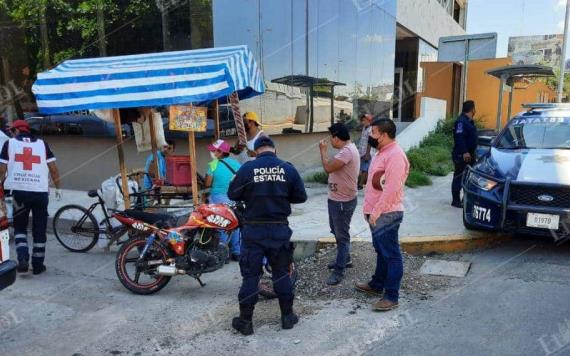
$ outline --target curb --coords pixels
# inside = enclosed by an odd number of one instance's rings
[[[492,247],[504,242],[512,239],[511,235],[498,235],[487,233],[470,233],[463,235],[420,236],[405,236],[400,238],[400,245],[402,250],[411,255],[448,254]],[[295,244],[295,252],[294,257],[296,261],[313,255],[323,249],[336,244],[334,237],[325,237],[314,240],[292,240]],[[371,240],[357,237],[351,239],[351,242],[366,242],[372,244]]]

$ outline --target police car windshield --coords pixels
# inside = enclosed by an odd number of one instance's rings
[[[570,118],[558,117],[536,117],[534,118],[516,118],[510,121],[508,125],[500,136],[496,145],[497,148],[508,149],[570,149]]]

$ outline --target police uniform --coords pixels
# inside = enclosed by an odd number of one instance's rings
[[[452,185],[452,192],[453,202],[459,204],[460,202],[460,194],[463,174],[466,167],[473,162],[465,162],[462,154],[469,153],[474,160],[475,151],[477,146],[477,129],[473,120],[464,113],[462,113],[455,122],[454,127],[454,145],[452,153],[452,157],[454,164],[454,175]]]
[[[234,328],[247,335],[253,332],[251,321],[254,307],[258,299],[258,285],[262,272],[262,263],[264,256],[268,259],[272,272],[274,289],[278,297],[282,315],[282,324],[284,328],[293,327],[291,323],[286,327],[288,317],[293,317],[297,320],[292,308],[294,296],[290,279],[288,275],[288,268],[292,258],[293,249],[290,240],[292,232],[288,225],[288,217],[291,213],[291,204],[303,203],[308,200],[302,179],[293,165],[280,159],[272,152],[262,152],[255,160],[245,163],[239,170],[230,185],[228,195],[231,200],[245,202],[246,208],[243,219],[240,267],[243,280],[239,293],[240,317],[233,320]],[[275,147],[270,137],[262,137],[255,142],[255,149],[264,146]],[[248,326],[250,333],[236,327],[236,323]]]
[[[14,138],[12,138],[5,142],[0,153],[0,163],[7,164],[7,174],[3,189],[12,191],[14,207],[13,220],[16,250],[19,261],[21,265],[27,266],[29,259],[29,251],[27,239],[27,232],[29,215],[31,210],[33,220],[32,233],[33,237],[32,266],[35,274],[45,270],[44,263],[46,239],[46,231],[48,214],[49,178],[49,172],[48,163],[55,161],[55,157],[46,143],[27,133],[23,133]]]

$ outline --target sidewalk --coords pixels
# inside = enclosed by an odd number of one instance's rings
[[[451,195],[450,191],[452,174],[445,177],[432,177],[433,185],[419,188],[405,188],[405,211],[404,220],[400,228],[400,237],[411,236],[417,237],[446,236],[457,235],[465,233],[462,221],[462,210],[450,206]],[[327,205],[327,189],[325,185],[315,184],[307,184],[307,191],[310,197],[306,203],[294,206],[292,215],[289,220],[293,231],[293,239],[297,241],[309,241],[332,236],[329,229]],[[363,216],[362,209],[364,198],[364,192],[360,191],[358,197],[358,204],[352,220],[350,233],[352,237],[357,237],[367,240],[371,240],[371,234]]]
[[[450,207],[450,190],[452,175],[444,177],[433,177],[433,185],[416,189],[406,188],[405,193],[405,210],[404,221],[400,229],[400,237],[410,236],[419,237],[459,235],[465,233],[461,218],[462,210]],[[309,198],[305,204],[293,205],[293,211],[289,220],[293,233],[293,241],[315,241],[319,239],[332,236],[329,228],[327,202],[327,185],[313,183],[307,183],[306,187]],[[97,200],[88,196],[86,191],[63,190],[63,200],[56,201],[53,191],[50,195],[49,214],[51,219],[62,205],[76,204],[87,208]],[[362,207],[364,199],[364,191],[359,191],[358,204],[353,217],[350,230],[351,236],[371,240],[371,235],[362,213]],[[99,207],[93,212],[97,219],[103,218]]]

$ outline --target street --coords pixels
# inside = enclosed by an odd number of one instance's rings
[[[249,338],[235,334],[230,327],[230,320],[237,312],[236,294],[240,281],[237,263],[231,263],[221,270],[203,277],[207,285],[203,288],[189,278],[176,278],[157,295],[139,296],[129,293],[117,280],[114,269],[114,253],[104,253],[96,249],[86,254],[73,254],[65,251],[51,235],[48,242],[47,273],[40,276],[20,276],[15,285],[0,293],[2,311],[0,327],[0,353],[5,354],[16,353],[30,355],[63,355],[226,354],[324,354],[345,355],[352,354],[421,355],[461,354],[534,355],[565,354],[569,352],[565,347],[570,340],[569,304],[570,288],[568,280],[570,246],[560,246],[534,239],[515,240],[490,250],[446,256],[444,258],[472,262],[471,270],[465,279],[453,279],[447,288],[434,291],[426,299],[404,293],[399,309],[386,313],[373,313],[368,309],[374,298],[364,298],[355,291],[352,298],[335,300],[319,299],[297,299],[296,306],[302,321],[292,330],[283,332],[280,328],[278,306],[275,301],[261,301],[256,309],[254,320],[255,334]]]

